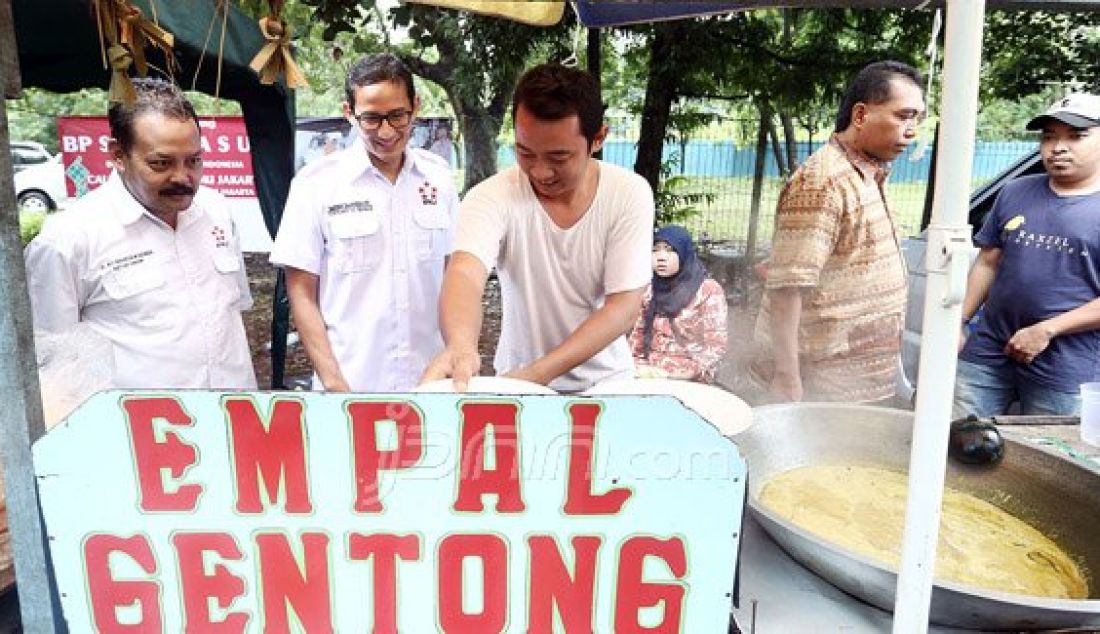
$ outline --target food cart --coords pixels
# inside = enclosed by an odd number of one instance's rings
[[[911,480],[922,485],[911,489],[911,502],[893,628],[900,632],[926,630],[932,590],[930,564],[935,548],[939,501],[944,480],[950,381],[954,368],[953,341],[959,314],[960,285],[968,263],[969,229],[961,215],[969,192],[969,163],[972,151],[983,2],[950,1],[947,6],[952,27],[948,34],[943,112],[944,136],[962,140],[955,152],[961,168],[941,163],[936,189],[936,209],[930,233],[929,291],[927,295],[925,357],[941,360],[940,364],[922,363],[929,376],[922,376],[912,443]],[[43,540],[35,509],[29,444],[42,433],[33,382],[24,378],[33,364],[30,358],[26,297],[5,297],[0,347],[4,351],[0,385],[12,393],[14,415],[4,417],[5,439],[9,444],[4,466],[21,505],[14,523],[15,535],[27,555],[20,570],[20,586],[25,588],[24,623],[28,629],[53,630],[56,619],[52,609],[47,566],[41,553]],[[778,601],[790,601],[765,594],[774,585],[798,587],[802,593],[794,604],[838,614],[841,619],[864,619],[860,621],[837,621],[838,626],[880,630],[890,617],[853,602],[843,606],[843,597],[816,578],[802,575],[750,523],[744,530],[746,542],[759,535],[758,546],[745,561],[742,605],[735,613],[739,624],[758,624]],[[5,243],[5,271],[22,272],[19,266],[6,266],[19,258],[12,245]],[[839,4],[914,6],[927,4],[915,2],[867,2]],[[757,2],[743,6],[774,6],[790,4]],[[1022,1],[1008,4],[1036,7],[1042,3]],[[1061,3],[1066,8],[1083,7],[1093,3]],[[775,585],[764,572],[778,574],[781,582]],[[763,558],[763,569],[754,567],[757,555]],[[823,600],[816,603],[800,602],[808,596]],[[750,573],[762,569],[759,577]]]

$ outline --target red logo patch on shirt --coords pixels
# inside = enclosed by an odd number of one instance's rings
[[[423,205],[438,205],[438,188],[426,180],[418,189]]]

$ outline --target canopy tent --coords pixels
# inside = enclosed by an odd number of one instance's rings
[[[234,4],[211,0],[133,0],[150,20],[155,17],[160,26],[174,35],[175,78],[181,87],[237,101],[242,109],[249,137],[257,195],[267,230],[274,238],[293,174],[294,94],[280,84],[263,85],[249,63],[266,42],[255,19],[242,13]],[[92,0],[12,0],[22,86],[37,87],[56,92],[69,92],[90,87],[108,88],[111,77],[103,62]],[[271,386],[282,387],[289,313],[281,271],[274,301]],[[151,68],[167,69],[165,57],[151,47],[146,50]],[[228,7],[228,15],[216,10],[219,3]],[[220,43],[224,18],[224,46]]]

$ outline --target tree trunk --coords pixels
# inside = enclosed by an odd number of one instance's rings
[[[443,61],[432,64],[411,56],[402,56],[403,60],[415,74],[439,84],[447,94],[460,125],[465,161],[464,192],[497,172],[497,139],[503,123],[505,109],[511,98],[511,87],[515,85],[519,74],[518,70],[502,81],[487,104],[479,99],[480,93],[459,84],[454,65]]]
[[[21,96],[22,89],[19,68],[18,53],[14,33],[14,19],[10,1],[5,1],[0,4],[0,34],[4,35],[0,39],[0,66],[2,70],[0,77],[3,81],[0,85],[0,96],[6,99],[15,99]]]
[[[936,178],[937,162],[940,152],[940,126],[938,122],[935,127],[932,145],[932,155],[928,172],[925,196],[920,227],[921,232],[927,228],[931,221]],[[973,222],[973,218],[968,218],[968,221]]]
[[[785,143],[787,159],[784,177],[787,178],[794,172],[798,165],[798,155],[795,128],[793,118],[786,112],[780,112],[779,116],[784,132]]]
[[[476,107],[465,111],[458,117],[463,131],[463,147],[466,158],[464,180],[464,190],[468,190],[497,172],[497,155],[498,145],[497,140],[502,122],[492,117],[484,108]]]
[[[761,123],[762,127],[766,132],[770,140],[773,153],[777,168],[781,176],[785,179],[787,178],[786,167],[787,163],[785,158],[783,148],[779,141],[777,130],[774,123],[774,112],[767,101],[762,101],[759,106],[761,114]]]
[[[594,78],[602,96],[602,63],[601,40],[601,32],[599,28],[588,27],[587,32],[587,70]],[[602,160],[603,156],[602,148],[594,154],[594,158]]]
[[[786,164],[776,161],[781,174],[785,181],[794,171],[797,164],[797,150],[793,120],[787,111],[782,110],[778,113],[784,132],[786,155]],[[782,15],[783,27],[782,42],[784,50],[789,50],[792,42],[794,27],[798,17],[797,10],[793,9],[782,9]],[[776,145],[777,157],[779,146]]]
[[[680,175],[684,175],[686,171],[686,151],[690,141],[690,135],[684,134],[679,137],[679,171]]]
[[[645,99],[641,117],[641,126],[634,170],[648,181],[655,192],[659,189],[664,142],[673,102],[677,95],[678,77],[673,65],[666,62],[675,44],[675,23],[660,23],[655,28],[655,33],[650,44],[650,55]]]
[[[45,433],[44,420],[34,344],[31,311],[18,223],[18,210],[15,196],[6,103],[0,99],[0,351],[0,392],[4,398],[4,411],[0,419],[0,455],[9,541],[19,599],[22,629],[27,632],[59,632],[64,623],[55,586],[51,584],[45,536],[39,513],[31,445]],[[0,0],[0,90],[5,98],[18,96],[21,84],[15,42],[14,20],[10,0]],[[3,570],[6,578],[12,570]]]
[[[755,155],[755,160],[748,232],[745,251],[745,258],[746,270],[751,271],[755,260],[756,244],[758,240],[758,229],[763,183],[765,171],[764,169],[767,151],[768,133],[771,117],[769,108],[765,105],[760,105],[760,116]],[[745,281],[746,286],[743,290],[747,291],[747,277]]]

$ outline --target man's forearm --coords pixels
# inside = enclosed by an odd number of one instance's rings
[[[973,317],[981,305],[985,302],[996,275],[1000,260],[1001,253],[999,249],[986,248],[981,251],[970,271],[967,280],[967,287],[962,308],[962,319],[967,320]]]
[[[526,378],[543,384],[547,384],[576,367],[584,363],[619,337],[625,335],[635,324],[641,305],[644,289],[638,289],[613,294],[607,297],[603,306],[589,316],[559,345],[526,368],[521,369],[520,374]]]
[[[1040,323],[1049,330],[1051,337],[1066,335],[1100,329],[1100,297],[1079,307]]]
[[[1014,360],[1024,363],[1030,363],[1047,349],[1052,339],[1058,336],[1093,330],[1100,328],[1100,299],[1096,299],[1079,307],[1056,316],[1020,329],[1007,342],[1004,349],[1005,354]]]
[[[773,350],[773,357],[776,375],[795,377],[800,376],[800,365],[798,351],[798,329],[801,317],[802,297],[800,289],[793,287],[769,290],[769,321]]]
[[[464,392],[471,377],[477,374],[480,364],[478,347],[483,309],[481,302],[489,272],[479,259],[470,253],[460,251],[452,254],[443,281],[438,309],[441,333],[446,347],[428,365],[421,378],[422,383],[451,377],[457,391]]]
[[[320,310],[317,292],[318,280],[313,274],[287,268],[287,292],[296,329],[316,374],[326,389],[340,388],[345,379],[333,352],[327,333],[327,328]]]
[[[467,254],[460,254],[459,258],[445,276],[441,291],[439,309],[439,320],[443,339],[446,347],[457,347],[476,350],[480,336],[483,315],[482,298],[485,286],[485,280],[482,276],[483,271],[466,270],[472,264],[464,260],[474,257]]]

